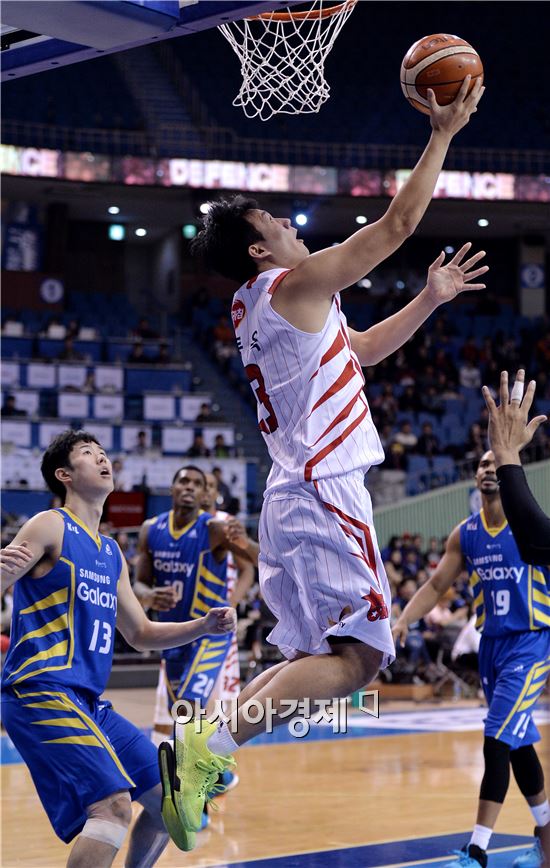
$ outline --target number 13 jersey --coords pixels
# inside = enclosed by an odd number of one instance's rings
[[[288,273],[287,269],[275,268],[260,274],[241,287],[233,297],[232,316],[238,346],[246,373],[258,402],[258,419],[273,465],[267,482],[266,493],[305,482],[338,476],[383,462],[384,454],[364,393],[364,377],[357,357],[351,348],[345,315],[341,311],[339,294],[334,295],[329,314],[322,331],[309,334],[294,327],[272,308],[271,299],[278,285]]]
[[[507,522],[497,528],[489,528],[482,510],[464,521],[460,527],[460,543],[470,580],[476,615],[476,626],[485,636],[498,637],[514,633],[538,630],[550,627],[550,567],[530,566],[522,561],[515,540]]]
[[[104,690],[111,670],[117,610],[117,588],[122,566],[122,557],[118,545],[110,538],[99,534],[95,537],[84,523],[67,508],[56,510],[64,520],[64,533],[60,558],[51,570],[40,578],[23,577],[15,583],[10,645],[2,675],[2,686],[31,686],[36,683],[68,687],[78,690],[86,689],[98,697]]]

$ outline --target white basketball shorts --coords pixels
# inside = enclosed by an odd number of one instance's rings
[[[267,495],[264,501],[259,525],[259,577],[263,598],[279,622],[267,637],[290,660],[300,651],[315,654],[331,652],[328,636],[353,637],[383,653],[382,669],[388,666],[396,656],[390,627],[391,593],[379,551],[373,524],[371,498],[364,485],[364,471],[355,471],[338,477],[307,483]]]

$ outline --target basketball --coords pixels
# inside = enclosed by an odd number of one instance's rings
[[[425,114],[430,113],[427,91],[429,87],[434,91],[438,104],[442,106],[450,104],[454,99],[460,88],[465,77],[470,74],[472,78],[469,90],[473,88],[475,82],[479,77],[483,82],[483,67],[481,59],[473,47],[463,39],[455,35],[441,33],[424,37],[413,44],[403,58],[400,77],[402,90],[409,103]]]

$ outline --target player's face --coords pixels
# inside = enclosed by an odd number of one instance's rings
[[[274,218],[269,212],[258,209],[253,209],[247,213],[246,218],[263,236],[263,241],[256,242],[249,247],[251,254],[259,263],[266,261],[280,266],[293,267],[297,265],[309,255],[309,251],[302,240],[297,237],[298,230],[293,226],[288,218]]]
[[[218,492],[218,486],[216,477],[211,473],[206,473],[206,490],[201,504],[202,508],[208,511],[215,505]]]
[[[203,475],[195,470],[185,469],[180,472],[172,487],[172,500],[174,509],[192,510],[200,508],[205,494],[205,487]]]
[[[70,471],[72,478],[72,488],[76,491],[84,491],[94,494],[109,494],[113,489],[112,465],[104,450],[100,445],[93,442],[88,443],[80,442],[74,445],[70,454]]]
[[[476,474],[476,483],[478,488],[482,494],[491,495],[497,493],[499,489],[496,473],[496,468],[495,459],[492,451],[488,451],[481,457]]]

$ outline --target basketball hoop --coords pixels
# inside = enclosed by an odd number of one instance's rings
[[[330,96],[330,87],[324,77],[324,63],[341,29],[356,5],[357,0],[346,0],[338,5],[328,5],[322,0],[318,0],[308,11],[267,12],[239,21],[225,23],[218,28],[228,41],[240,60],[243,83],[232,105],[242,107],[247,118],[257,117],[265,121],[277,114],[317,113]]]

